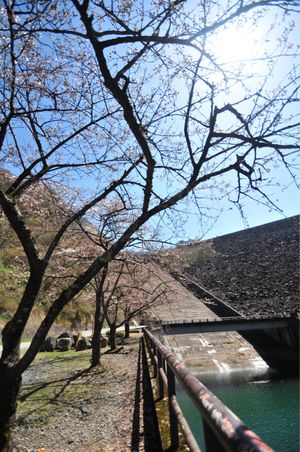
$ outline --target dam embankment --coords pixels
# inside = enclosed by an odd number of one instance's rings
[[[285,219],[204,241],[179,246],[175,249],[166,251],[158,256],[161,264],[165,265],[168,271],[176,270],[183,277],[182,284],[188,284],[192,281],[202,286],[229,305],[233,309],[246,316],[265,315],[290,315],[299,309],[300,284],[299,253],[299,215]]]
[[[178,282],[178,276],[175,280],[169,273],[166,278],[172,279],[173,293],[166,303],[153,307],[154,316],[159,323],[165,323],[162,341],[171,348],[190,370],[201,378],[211,377],[223,380],[238,379],[255,379],[267,374],[269,367],[279,372],[283,375],[292,375],[297,376],[299,372],[299,317],[295,315],[286,318],[286,325],[270,327],[260,327],[251,331],[223,331],[199,332],[195,331],[197,322],[204,322],[204,331],[206,322],[211,322],[217,319],[221,321],[227,317],[231,319],[245,318],[221,300],[194,283],[190,285],[192,292]],[[172,333],[172,327],[168,332],[168,323],[175,324],[185,324],[193,321],[193,333],[188,335],[188,328],[183,328],[183,334]]]

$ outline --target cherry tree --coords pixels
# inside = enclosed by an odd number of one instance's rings
[[[133,318],[137,318],[146,310],[159,303],[168,301],[168,295],[174,291],[171,285],[161,273],[156,265],[146,261],[143,257],[136,255],[129,255],[123,254],[108,265],[103,268],[90,284],[94,288],[95,303],[94,328],[92,342],[92,351],[91,366],[94,367],[100,364],[101,354],[101,339],[102,329],[105,321],[109,328],[109,339],[111,350],[116,350],[116,332],[117,328],[124,326],[124,338],[129,337],[129,326],[130,322]]]
[[[102,288],[102,309],[103,317],[110,329],[109,338],[110,346],[113,351],[116,347],[116,332],[117,328],[124,326],[125,330],[131,320],[135,317],[137,317],[157,303],[166,302],[169,294],[172,290],[168,282],[160,277],[157,267],[152,264],[144,264],[143,261],[128,256],[117,260],[112,263],[110,272],[107,276],[106,286]]]
[[[126,247],[157,238],[152,231],[160,232],[184,200],[198,209],[200,215],[205,213],[204,199],[212,209],[216,188],[240,205],[245,196],[275,206],[266,188],[278,166],[283,167],[295,183],[295,154],[298,149],[299,114],[294,106],[298,99],[299,78],[296,62],[297,47],[293,42],[295,15],[299,13],[299,2],[274,0],[254,1],[213,1],[153,0],[148,2],[127,0],[112,2],[89,0],[66,0],[46,2],[41,0],[2,0],[0,20],[1,71],[0,76],[0,165],[13,173],[13,180],[0,191],[0,204],[3,216],[23,250],[28,278],[14,314],[2,331],[3,350],[0,361],[0,450],[10,450],[12,446],[12,431],[22,374],[32,362],[54,321],[68,303],[75,297]],[[63,253],[63,242],[79,229],[92,236],[94,227],[101,231],[95,258],[82,263],[81,269],[49,293],[45,317],[38,328],[26,353],[20,357],[20,343],[24,329],[44,283],[47,272]],[[50,215],[47,219],[51,233],[43,242],[38,228],[32,227],[24,212],[25,194],[37,194],[41,183],[58,193],[56,200],[60,213],[60,221],[53,223]],[[249,51],[242,61],[228,62],[218,53],[223,31],[242,30],[245,24],[258,35],[259,26],[263,26],[264,32],[256,54]]]

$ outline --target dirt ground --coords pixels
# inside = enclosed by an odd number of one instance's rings
[[[102,357],[102,365],[97,369],[88,371],[91,351],[51,353],[40,353],[32,365],[24,375],[22,390],[19,399],[14,440],[14,451],[38,451],[42,452],[75,451],[88,451],[119,452],[131,450],[131,439],[138,356],[139,336],[130,338],[116,353],[104,353]]]

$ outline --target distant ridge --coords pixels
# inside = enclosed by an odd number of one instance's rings
[[[300,225],[300,214],[293,216],[281,219],[251,227],[237,231],[217,236],[211,239],[206,239],[209,240],[213,240],[221,238],[224,238],[232,236],[239,234],[243,234],[245,232],[249,233],[257,231],[259,233],[260,228],[261,229],[267,228],[270,230],[277,227],[281,228],[286,226],[284,225],[294,221],[298,222],[298,229]]]

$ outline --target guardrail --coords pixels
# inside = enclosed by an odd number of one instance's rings
[[[157,378],[159,398],[163,400],[165,393],[165,389],[168,398],[171,450],[176,450],[179,446],[179,433],[178,426],[180,426],[185,436],[187,444],[192,452],[199,452],[200,448],[180,408],[176,399],[176,379],[181,385],[183,389],[189,396],[202,416],[206,451],[211,452],[221,451],[244,452],[248,451],[255,452],[269,452],[273,451],[228,408],[210,391],[198,380],[191,373],[177,358],[175,354],[168,348],[163,345],[155,336],[145,329],[144,332],[144,344],[148,350],[154,369],[154,377]]]

